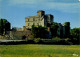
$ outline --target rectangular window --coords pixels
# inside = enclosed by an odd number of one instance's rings
[[[28,22],[28,27],[30,25]]]
[[[29,19],[28,20],[29,22]]]
[[[26,23],[28,20],[30,19],[26,19]]]
[[[35,23],[32,24],[35,25]]]
[[[30,18],[30,21],[33,21],[33,18]]]

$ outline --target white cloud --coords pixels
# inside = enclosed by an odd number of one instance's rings
[[[80,6],[79,8],[80,3],[50,3],[46,4],[46,6],[52,8],[50,9],[55,9],[60,10],[66,12],[71,12],[75,13],[79,11],[76,10],[80,10]]]
[[[71,12],[71,13],[75,13],[78,12],[78,10],[80,10],[79,4],[80,5],[80,3],[61,3],[61,2],[58,3],[58,2],[49,2],[50,0],[7,0],[9,5],[11,5],[11,6],[17,6],[17,7],[25,7],[25,8],[27,7],[27,8],[35,8],[36,9],[36,8],[44,8],[44,9],[56,9],[64,12]],[[55,0],[53,0],[53,1],[55,1]],[[68,1],[66,0],[66,1]],[[52,0],[51,1],[52,1]]]

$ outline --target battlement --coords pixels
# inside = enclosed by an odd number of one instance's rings
[[[45,16],[45,11],[39,10],[41,11],[37,11],[37,16],[42,17],[44,14]]]

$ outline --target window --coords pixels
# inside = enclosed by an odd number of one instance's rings
[[[35,23],[32,24],[35,25]]]
[[[30,21],[33,21],[33,18],[30,18]]]
[[[28,27],[30,25],[28,22]]]
[[[26,19],[26,22],[30,20],[28,19]]]
[[[28,20],[29,22],[29,19]]]

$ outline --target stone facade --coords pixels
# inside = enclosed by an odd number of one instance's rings
[[[23,29],[22,28],[18,28],[17,31],[23,31]]]
[[[26,30],[28,31],[7,31],[6,37],[7,35],[6,39],[13,40],[22,40],[22,37],[25,36],[27,40],[28,39],[32,39],[33,37],[33,36],[30,30]]]
[[[54,19],[53,15],[49,14],[45,15],[45,11],[40,10],[40,11],[37,12],[37,16],[33,16],[27,17],[25,19],[25,26],[27,29],[31,29],[32,25],[38,26],[39,25],[44,26],[48,26],[49,23],[50,25],[53,21],[53,17]]]
[[[64,24],[58,23],[58,27],[59,25],[57,32],[58,36],[63,38],[64,37],[68,37],[69,39],[70,33],[70,22],[65,22]]]

